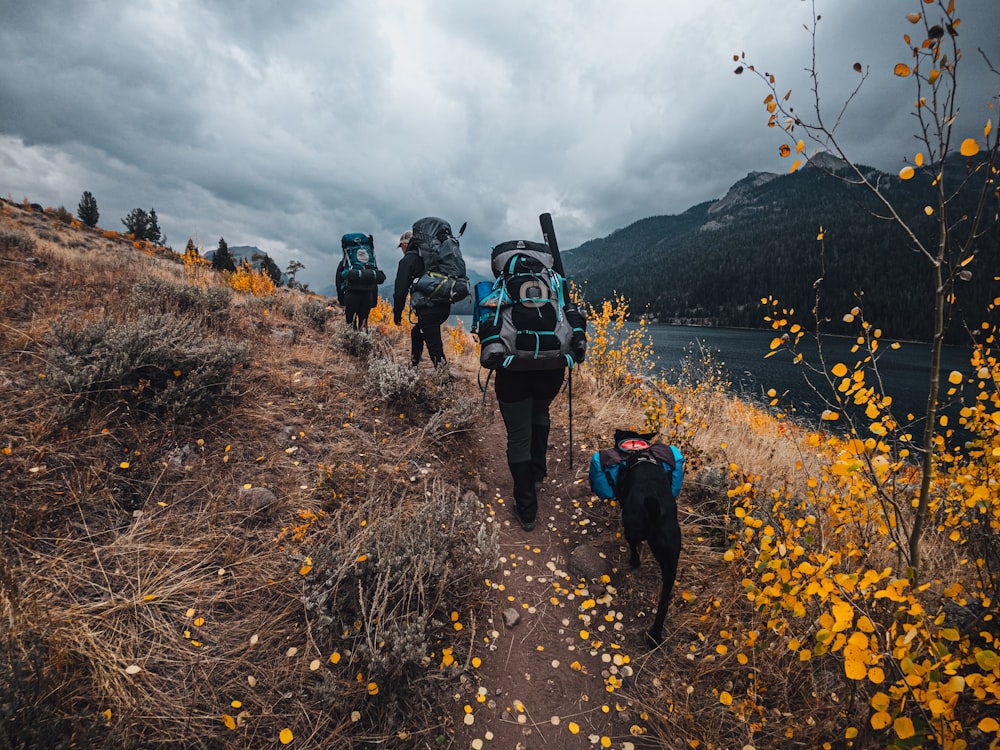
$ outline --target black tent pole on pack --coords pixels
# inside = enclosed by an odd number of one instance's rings
[[[542,213],[539,218],[544,240],[549,247],[553,255],[553,266],[560,275],[565,277],[565,273],[552,220],[551,214],[547,213]]]

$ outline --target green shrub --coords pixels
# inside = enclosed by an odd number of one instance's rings
[[[296,309],[295,319],[300,319],[319,331],[323,331],[330,314],[326,309],[326,305],[315,299],[309,299]]]
[[[170,314],[145,315],[136,320],[120,323],[107,319],[75,328],[65,321],[53,327],[47,356],[49,381],[52,386],[76,397],[71,405],[71,412],[88,405],[100,406],[122,400],[142,411],[185,421],[214,406],[219,399],[236,395],[235,374],[249,359],[247,344],[210,337],[193,321]]]
[[[14,229],[0,229],[0,252],[11,253],[22,255],[30,255],[35,249],[36,245],[35,240],[23,231]]]
[[[195,316],[205,321],[222,322],[227,319],[231,293],[229,287],[210,287],[204,290],[187,284],[174,284],[155,277],[146,277],[134,285],[129,296],[129,305],[139,312],[148,314],[156,312]]]
[[[368,518],[379,519],[365,526],[367,533],[357,537],[358,522],[336,520],[327,526],[328,538],[322,539],[313,552],[313,571],[306,579],[304,603],[318,645],[350,654],[357,669],[387,684],[406,685],[456,631],[452,625],[452,612],[464,613],[477,603],[484,590],[483,579],[497,567],[499,551],[496,525],[487,522],[488,513],[473,492],[462,497],[458,489],[435,480],[426,490],[427,499],[415,507],[402,505],[387,511],[385,507],[366,509]],[[371,501],[383,507],[390,499],[383,497]]]

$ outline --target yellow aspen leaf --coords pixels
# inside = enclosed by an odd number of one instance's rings
[[[900,179],[905,180],[909,180],[914,177],[915,171],[912,166],[907,165],[900,170],[899,175]]]
[[[984,127],[984,138],[988,138],[992,130],[992,121],[993,120],[989,119]]]
[[[844,667],[845,674],[847,678],[856,681],[864,680],[867,674],[867,670],[865,664],[861,659],[853,658],[845,658]]]
[[[906,77],[910,75],[911,71],[910,67],[903,63],[897,63],[894,68],[894,74],[899,77]]]
[[[883,712],[887,710],[890,704],[890,698],[886,693],[879,691],[870,700],[871,705],[876,711]]]
[[[870,721],[871,725],[874,729],[879,730],[886,728],[892,721],[891,717],[886,711],[878,711],[872,715]]]
[[[821,417],[822,421],[836,421],[840,419],[839,413],[828,409],[822,412]]]
[[[990,650],[982,650],[984,651],[977,652],[975,658],[980,668],[986,671],[992,671],[997,665],[1000,660],[995,652]]]
[[[796,152],[801,154],[804,151],[805,145],[804,141],[800,139],[797,143],[796,146]]]
[[[881,684],[884,682],[885,678],[884,670],[878,666],[869,668],[867,675],[869,680],[874,684]]]
[[[279,736],[279,741],[284,745],[288,745],[294,740],[294,736],[290,728],[285,728],[280,731]]]
[[[610,737],[606,736],[602,736],[600,740],[600,744],[602,748],[610,748],[612,744]]]
[[[840,378],[844,377],[848,373],[848,368],[842,363],[838,363],[834,365],[831,371],[834,376]]]
[[[232,716],[227,714],[223,714],[221,719],[227,729],[231,730],[235,730],[236,726],[236,721]]]
[[[955,370],[950,372],[948,379],[949,383],[956,385],[961,384],[963,377],[960,371]]]
[[[789,173],[792,173],[798,170],[802,163],[801,160],[796,160],[792,165],[789,170]]]
[[[928,82],[932,85],[936,82],[940,75],[940,71],[937,69],[932,69],[928,76]]]
[[[985,733],[996,733],[1000,729],[1000,725],[997,720],[989,717],[980,720],[976,728]]]
[[[972,157],[979,153],[980,149],[978,142],[972,138],[966,138],[962,143],[960,149],[961,155],[965,157]]]
[[[197,626],[195,627],[200,627],[204,625],[205,621],[204,617],[199,616],[193,620],[193,625]]]
[[[130,467],[130,463],[126,461],[122,461],[119,465],[119,468],[124,469],[122,470],[127,469]]]
[[[368,694],[373,696],[379,694],[379,688],[376,682],[372,681],[367,684],[367,688]]]
[[[901,739],[907,739],[914,736],[915,732],[914,726],[911,719],[905,716],[897,717],[893,723],[893,728],[897,736]]]
[[[919,167],[923,165],[924,159],[922,152],[915,153],[914,161],[915,165]]]
[[[720,703],[727,706],[732,704],[733,700],[733,696],[727,691],[720,692]]]
[[[580,729],[579,725],[575,722],[570,722],[567,726],[570,733],[575,735],[579,733]]]
[[[331,655],[329,658],[330,663],[335,665],[339,663],[342,657],[340,653],[335,651]]]
[[[156,595],[150,594],[148,594],[143,597],[143,601],[148,602],[154,601],[156,599]]]
[[[368,560],[368,555],[366,554],[361,554],[356,558],[356,562],[360,562],[358,563],[364,562]]]
[[[954,628],[946,628],[941,631],[941,635],[943,639],[954,642],[960,640],[960,634],[958,630]]]
[[[933,215],[934,211],[933,207],[932,207],[928,205],[924,209],[925,215],[929,216]]]
[[[779,148],[779,155],[783,158],[788,157],[791,153],[791,147],[787,144],[782,144]]]

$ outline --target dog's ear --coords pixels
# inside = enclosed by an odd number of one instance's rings
[[[616,429],[615,432],[614,442],[615,446],[620,445],[622,441],[641,437],[639,433],[629,430]]]

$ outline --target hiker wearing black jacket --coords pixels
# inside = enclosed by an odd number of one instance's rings
[[[436,366],[445,362],[441,327],[451,315],[451,304],[446,302],[426,305],[416,310],[417,321],[411,329],[411,365],[417,367],[421,359],[425,344],[432,363]],[[413,281],[423,275],[425,270],[424,263],[415,247],[409,248],[412,231],[407,230],[401,237],[399,246],[403,253],[397,269],[393,299],[393,319],[397,326],[401,324],[403,311]]]

